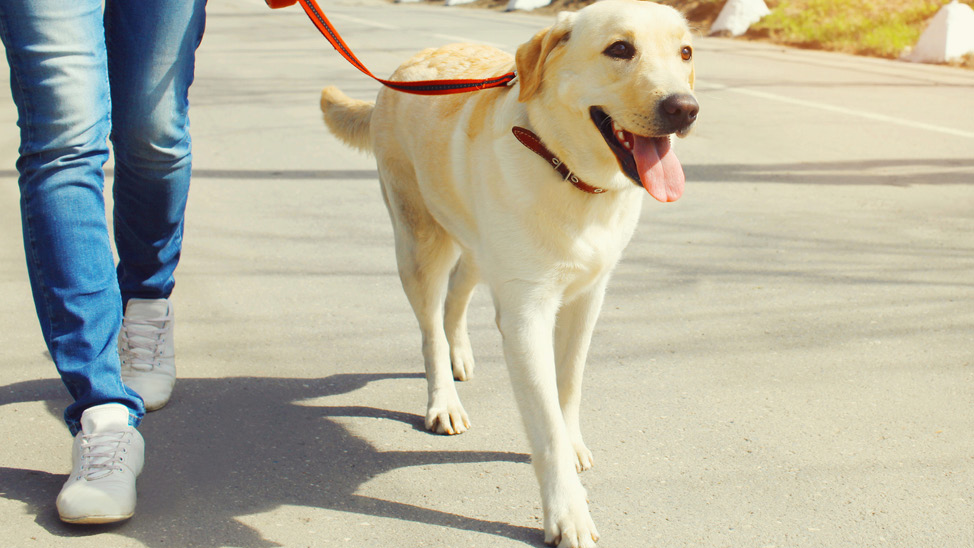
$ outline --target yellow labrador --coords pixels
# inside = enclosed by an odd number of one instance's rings
[[[427,429],[457,435],[471,426],[453,383],[471,377],[474,365],[466,324],[466,311],[473,288],[481,279],[489,286],[518,405],[528,433],[543,500],[545,541],[563,547],[592,547],[598,537],[577,472],[591,467],[593,459],[579,429],[580,390],[584,363],[609,276],[636,227],[644,189],[659,201],[675,201],[683,191],[684,173],[670,146],[670,136],[688,134],[697,116],[690,31],[683,16],[669,7],[637,0],[607,0],[558,17],[557,22],[519,47],[515,57],[484,45],[455,45],[423,51],[396,70],[392,80],[486,78],[517,70],[518,80],[510,87],[449,96],[413,96],[383,88],[374,103],[350,99],[332,86],[322,91],[321,106],[327,126],[348,145],[375,153],[384,197],[393,223],[400,279],[420,325],[428,386]]]

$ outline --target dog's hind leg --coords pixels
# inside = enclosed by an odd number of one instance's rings
[[[428,406],[425,421],[426,428],[434,432],[452,435],[462,433],[470,427],[469,419],[460,402],[454,382],[450,359],[450,350],[444,327],[444,308],[449,274],[458,257],[458,246],[417,200],[415,196],[401,199],[392,192],[385,191],[386,200],[394,226],[397,262],[402,285],[418,321],[422,335],[422,349],[428,386]]]
[[[579,422],[579,413],[583,372],[595,324],[602,306],[607,279],[564,304],[559,312],[556,325],[555,336],[556,360],[559,400],[566,425],[577,458],[576,469],[580,472],[591,468],[593,464],[593,455],[584,443]]]
[[[463,251],[450,277],[449,288],[446,301],[445,316],[445,325],[447,338],[449,342],[453,375],[456,380],[465,381],[472,377],[475,365],[467,327],[467,311],[473,291],[478,282],[479,274],[471,256]]]

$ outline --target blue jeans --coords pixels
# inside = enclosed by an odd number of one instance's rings
[[[116,401],[130,408],[132,425],[138,425],[145,411],[140,397],[122,384],[116,343],[125,303],[131,298],[168,298],[174,286],[173,274],[180,255],[184,214],[190,181],[191,161],[187,95],[194,76],[195,53],[204,32],[205,0],[107,0],[103,13],[102,0],[0,0],[0,31],[11,72],[11,89],[18,111],[21,142],[17,164],[26,259],[36,310],[46,343],[58,371],[75,402],[65,410],[65,419],[73,434],[78,431],[81,412],[92,406]],[[115,164],[113,188],[115,241],[119,261],[116,269],[108,231],[104,196],[104,164],[109,157],[108,138],[113,145]]]

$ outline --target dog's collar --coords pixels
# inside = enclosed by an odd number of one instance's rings
[[[591,194],[600,194],[605,192],[605,188],[595,187],[582,181],[567,168],[564,163],[545,147],[540,138],[528,129],[517,126],[512,127],[513,134],[523,145],[543,158],[567,181],[574,185],[578,189]]]

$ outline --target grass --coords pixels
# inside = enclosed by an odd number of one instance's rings
[[[781,0],[769,3],[772,13],[754,25],[748,32],[750,36],[799,47],[822,49],[886,58],[897,58],[916,43],[930,19],[947,2],[943,0]],[[970,6],[974,0],[962,0]]]

